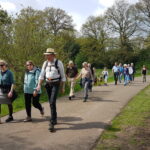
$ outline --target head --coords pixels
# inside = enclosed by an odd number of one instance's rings
[[[134,63],[131,63],[131,66],[134,66]]]
[[[89,69],[91,66],[91,64],[89,62],[88,65]]]
[[[121,67],[122,65],[120,62],[119,66]]]
[[[73,67],[74,65],[73,61],[71,59],[68,64],[69,64],[69,67]]]
[[[29,71],[33,70],[34,67],[34,63],[30,60],[29,59],[26,63],[26,69]]]
[[[6,61],[4,60],[0,60],[0,70],[4,71],[7,70],[8,65]]]
[[[144,68],[147,66],[143,65],[143,69]]]
[[[124,68],[127,68],[127,64],[124,64]]]
[[[84,68],[88,68],[88,63],[87,62],[83,62],[82,65]]]
[[[116,61],[115,64],[116,67],[118,65]]]
[[[44,54],[47,60],[49,61],[53,61],[55,57],[56,54],[54,49],[50,48],[47,48],[46,52]]]
[[[107,67],[104,67],[104,70],[107,70]]]

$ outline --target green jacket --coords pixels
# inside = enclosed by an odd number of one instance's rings
[[[34,69],[25,73],[24,82],[24,93],[33,94],[33,93],[36,88],[38,84],[39,77],[40,73],[40,70],[39,69],[35,67]],[[41,89],[39,92],[40,95],[41,91]]]

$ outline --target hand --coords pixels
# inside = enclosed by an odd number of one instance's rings
[[[33,96],[36,97],[38,93],[36,89],[33,93]]]
[[[41,87],[39,84],[36,89],[36,91],[40,91]]]
[[[46,78],[50,81],[53,79],[50,78]]]
[[[8,93],[8,98],[11,98],[13,95],[11,91]]]

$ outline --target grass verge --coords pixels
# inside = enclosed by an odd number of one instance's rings
[[[110,126],[108,126],[101,136],[95,150],[147,150],[150,146],[150,139],[149,137],[150,133],[150,129],[149,125],[150,121],[150,86],[148,86],[133,98],[128,104],[122,111],[112,122]]]

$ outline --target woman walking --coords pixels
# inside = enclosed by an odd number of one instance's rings
[[[104,71],[103,69],[102,73],[104,80],[104,85],[108,86],[107,85],[108,76],[108,72],[107,67],[104,67]]]
[[[84,88],[84,98],[83,102],[86,102],[88,98],[88,93],[90,81],[92,79],[93,81],[93,77],[91,71],[88,66],[88,64],[89,63],[85,62],[81,65],[83,65],[83,68],[82,68],[80,73],[78,77],[76,79],[80,78],[81,76],[82,80],[82,85]]]
[[[38,83],[38,79],[40,74],[40,70],[36,67],[34,66],[33,62],[29,60],[29,61],[26,62],[26,70],[24,80],[24,91],[25,105],[27,116],[25,120],[23,121],[26,122],[32,121],[31,114],[31,101],[33,105],[33,106],[38,109],[39,109],[39,110],[42,116],[43,114],[44,116],[44,108],[42,108],[41,104],[39,102],[40,95],[41,93],[41,89],[38,93],[36,89]]]
[[[143,65],[143,67],[141,71],[143,78],[143,83],[146,82],[147,69],[145,65]]]
[[[1,112],[1,104],[7,104],[8,106],[9,114],[8,118],[4,121],[6,122],[10,122],[14,120],[13,117],[13,107],[11,97],[12,99],[13,94],[14,84],[14,80],[13,73],[8,69],[8,65],[6,61],[2,60],[0,60],[0,114]],[[0,122],[1,124],[1,120]]]

